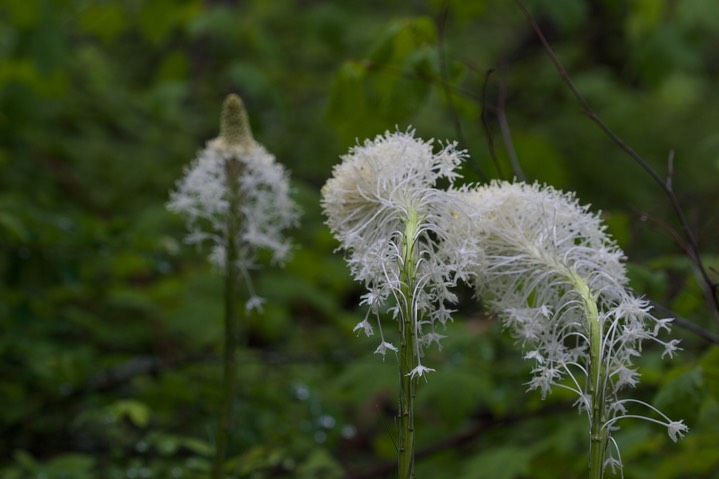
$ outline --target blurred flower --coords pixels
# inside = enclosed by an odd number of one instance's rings
[[[264,147],[253,140],[243,103],[237,95],[230,95],[224,104],[220,136],[209,142],[185,172],[185,176],[178,182],[168,204],[169,210],[185,215],[190,232],[186,238],[188,243],[201,245],[206,242],[211,245],[210,262],[225,269],[227,237],[234,229],[233,240],[239,258],[235,265],[243,274],[250,290],[251,298],[247,305],[248,309],[261,308],[261,300],[254,295],[247,271],[255,265],[258,249],[268,249],[272,254],[273,260],[280,262],[286,259],[290,251],[290,243],[283,235],[284,230],[297,224],[299,215],[298,209],[290,197],[288,175],[285,170]]]
[[[622,388],[636,385],[639,377],[632,360],[640,354],[643,340],[659,343],[670,357],[678,349],[676,340],[665,342],[657,337],[662,330],[669,331],[669,319],[656,319],[650,313],[651,308],[646,300],[636,297],[628,291],[623,253],[609,236],[599,217],[589,212],[588,207],[579,205],[573,195],[534,184],[495,182],[467,193],[468,200],[481,214],[481,221],[475,222],[475,233],[480,239],[484,252],[484,259],[477,278],[478,292],[502,318],[505,326],[510,329],[526,351],[525,358],[534,361],[533,377],[529,384],[530,389],[539,389],[544,397],[554,387],[569,389],[578,395],[577,405],[580,411],[587,411],[592,431],[604,434],[603,449],[609,440],[616,447],[610,436],[617,421],[627,417],[645,417],[627,414],[626,406],[632,402],[658,412],[642,401],[618,398]],[[644,418],[665,426],[674,441],[688,429],[680,422],[673,422],[659,413],[663,419]],[[614,465],[621,461],[610,456]]]
[[[448,144],[434,154],[431,141],[423,141],[414,137],[413,131],[384,134],[354,147],[333,170],[333,176],[322,188],[322,204],[330,228],[344,251],[353,276],[368,288],[360,303],[369,306],[369,312],[376,314],[387,308],[400,323],[407,318],[400,317],[403,310],[414,312],[413,327],[417,339],[413,374],[420,375],[428,370],[420,365],[421,347],[442,337],[435,330],[436,323],[445,324],[453,312],[445,306],[457,300],[451,289],[459,279],[466,278],[477,264],[478,248],[471,234],[470,214],[462,195],[452,185],[465,153],[456,150],[455,144]],[[371,336],[373,329],[366,318],[354,328]],[[382,354],[396,348],[384,340],[380,326],[381,343],[377,351]],[[450,187],[448,191],[436,187],[439,179],[447,181]],[[459,216],[467,218],[464,222],[450,221]],[[391,297],[395,299],[394,305],[387,300]]]

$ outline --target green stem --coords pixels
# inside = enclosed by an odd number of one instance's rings
[[[416,211],[410,210],[404,233],[402,251],[403,270],[402,274],[401,317],[399,322],[400,336],[399,366],[400,374],[399,416],[398,467],[398,479],[408,479],[414,477],[414,404],[416,385],[416,379],[411,377],[410,373],[415,367],[414,355],[416,348],[416,327],[417,321],[414,308],[414,287],[416,270],[416,254],[414,241],[419,225],[419,218]]]
[[[575,288],[580,295],[583,303],[588,325],[590,344],[590,362],[589,392],[591,399],[590,457],[589,462],[590,479],[603,479],[604,459],[607,443],[607,430],[602,427],[604,423],[604,393],[603,389],[604,377],[603,359],[604,359],[602,339],[603,335],[603,326],[600,320],[596,301],[585,281],[575,275],[572,279]]]
[[[226,161],[225,169],[229,195],[229,212],[227,216],[227,233],[225,245],[226,252],[225,263],[225,294],[224,341],[223,364],[224,368],[223,383],[223,395],[215,438],[216,450],[212,470],[212,479],[220,479],[224,477],[223,471],[232,420],[232,414],[236,385],[236,355],[238,328],[237,288],[239,281],[236,263],[238,259],[238,254],[236,242],[239,232],[239,218],[237,214],[239,203],[239,192],[236,180],[239,176],[240,163],[235,158],[231,158]]]

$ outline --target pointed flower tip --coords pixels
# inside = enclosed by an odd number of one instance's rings
[[[246,110],[242,100],[237,94],[230,94],[226,98],[223,104],[220,125],[220,139],[227,147],[238,147],[249,148],[254,142]]]

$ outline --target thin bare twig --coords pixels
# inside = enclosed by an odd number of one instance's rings
[[[671,181],[667,181],[660,176],[642,157],[603,122],[590,106],[588,102],[579,91],[548,42],[533,16],[522,0],[515,0],[526,16],[547,54],[562,78],[582,107],[585,113],[613,142],[647,172],[650,176],[661,188],[668,198],[679,221],[687,243],[689,247],[689,252],[688,256],[699,272],[703,282],[703,289],[708,303],[712,308],[715,314],[719,320],[719,283],[712,280],[709,276],[700,254],[698,244],[685,216],[682,208],[671,186]],[[673,153],[672,156],[672,168],[671,175],[673,175]]]
[[[503,140],[510,162],[515,177],[521,181],[526,182],[526,178],[519,162],[516,152],[514,148],[509,125],[506,114],[506,108],[507,90],[504,77],[506,68],[503,68],[502,74],[500,75],[499,86],[498,104],[496,113]]]
[[[653,224],[657,225],[661,229],[668,235],[671,236],[677,246],[687,255],[691,254],[689,247],[684,239],[676,229],[669,225],[667,223],[645,211],[633,208],[640,217],[640,220],[647,220]]]
[[[487,89],[491,75],[496,71],[493,68],[486,71],[484,81],[482,86],[481,103],[481,120],[485,133],[491,158],[499,176],[503,179],[507,179],[504,174],[501,164],[498,159],[494,142],[494,138],[491,130],[487,116]]]
[[[650,301],[651,306],[658,311],[664,316],[673,319],[676,326],[692,332],[708,342],[715,344],[719,344],[719,335],[709,331],[686,319],[678,315],[674,312],[663,306],[653,301]]]
[[[466,150],[468,146],[464,135],[460,119],[453,97],[453,93],[449,83],[447,63],[445,48],[445,37],[446,27],[449,15],[449,7],[445,2],[436,20],[438,36],[437,46],[439,59],[440,73],[440,85],[443,92],[458,143],[461,149]],[[473,161],[471,164],[478,176],[483,180],[488,179],[477,163]]]

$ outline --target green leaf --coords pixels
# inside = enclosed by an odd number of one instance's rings
[[[22,222],[16,217],[4,212],[0,212],[0,237],[3,236],[2,232],[8,235],[17,242],[26,242],[29,237],[28,231]]]
[[[80,18],[80,26],[86,32],[101,38],[106,41],[112,41],[126,29],[127,25],[125,21],[124,14],[121,4],[113,3],[107,3],[105,4],[93,4],[84,9]]]
[[[194,438],[185,438],[181,441],[182,446],[197,454],[207,457],[211,457],[214,453],[214,448],[211,444],[206,441]]]
[[[653,0],[632,0],[630,12],[627,18],[626,25],[626,32],[629,38],[636,41],[643,37],[657,27],[661,23],[663,16],[666,2]]]
[[[140,428],[147,426],[150,416],[150,408],[145,404],[136,400],[121,400],[113,403],[107,408],[116,420],[124,418],[129,419],[131,423]]]
[[[436,40],[436,32],[434,24],[431,19],[424,17],[398,20],[391,23],[380,38],[370,54],[369,59],[373,68],[400,62],[404,59],[413,54],[420,48],[433,45]]]
[[[73,453],[69,453],[58,456],[52,459],[46,467],[49,477],[60,479],[89,479],[93,477],[93,468],[95,464],[95,459],[89,455]]]
[[[518,160],[529,181],[535,180],[547,183],[558,188],[566,188],[569,183],[567,173],[562,156],[555,146],[545,138],[537,134],[529,133],[518,133],[513,135],[513,140]],[[499,152],[504,155],[503,149]]]
[[[493,448],[469,460],[463,468],[459,479],[475,479],[479,477],[486,477],[494,479],[513,479],[521,477],[526,477],[530,472],[530,465],[533,454],[530,448],[522,448],[511,446]]]
[[[37,467],[37,463],[30,453],[22,450],[17,450],[14,454],[15,461],[23,467],[29,470],[33,470]]]
[[[2,6],[4,10],[8,12],[10,21],[11,23],[18,27],[27,27],[32,26],[37,22],[40,17],[41,11],[40,4],[40,0],[4,0]]]
[[[705,389],[715,399],[719,400],[719,346],[714,346],[700,359],[699,364],[703,374]]]
[[[326,115],[327,120],[341,135],[347,145],[358,139],[366,138],[405,122],[423,106],[430,91],[431,81],[437,70],[434,60],[434,44],[436,40],[436,32],[433,22],[427,17],[394,21],[380,38],[366,61],[350,61],[343,63],[333,78]]]
[[[703,374],[701,368],[685,368],[670,374],[669,379],[662,386],[657,393],[652,404],[673,420],[678,420],[683,419],[688,423],[693,423],[699,412],[701,403],[704,396],[703,392],[704,380]]]
[[[303,463],[297,469],[297,477],[305,479],[338,479],[346,476],[343,469],[328,453],[325,449],[314,449]]]
[[[328,122],[341,136],[347,145],[351,144],[357,139],[369,136],[378,130],[377,117],[370,114],[365,84],[366,68],[364,62],[346,61],[335,74],[332,80],[327,108],[325,115]]]
[[[443,369],[437,374],[431,375],[427,382],[419,384],[417,396],[417,410],[436,410],[448,424],[454,427],[458,425],[470,415],[479,405],[490,403],[493,390],[490,378],[474,374],[467,371],[447,369]]]

